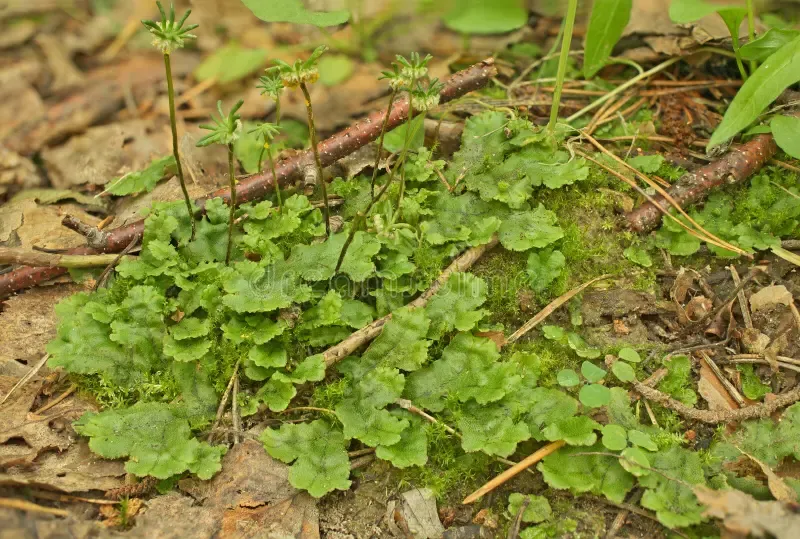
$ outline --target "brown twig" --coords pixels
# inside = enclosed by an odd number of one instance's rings
[[[4,404],[17,390],[23,386],[36,375],[45,364],[49,358],[49,354],[45,354],[22,378],[18,381],[0,401],[0,405]]]
[[[241,360],[237,360],[233,370],[233,372],[224,392],[217,411],[213,425],[209,434],[209,440],[220,423],[220,422],[224,414],[225,408],[227,407],[227,403],[234,386],[235,380],[238,376],[238,371]]]
[[[378,138],[385,118],[386,111],[379,111],[356,123],[319,144],[319,154],[323,166],[328,166]],[[455,74],[448,78],[441,93],[441,103],[451,101],[486,85],[497,73],[493,58],[489,58]],[[17,291],[34,286],[66,272],[63,268],[23,268],[0,276],[0,299],[7,297]],[[272,192],[276,178],[271,171],[266,171],[241,180],[237,186],[237,202],[244,203],[260,199]],[[143,233],[144,221],[137,221],[109,232],[103,252],[118,252],[128,245],[135,235]],[[307,151],[285,160],[276,165],[277,181],[284,186],[302,174],[302,165],[308,162],[312,152]],[[390,130],[405,122],[408,116],[409,99],[400,99],[392,106],[386,128]],[[220,189],[195,202],[202,207],[209,198],[222,197],[226,203],[230,197],[228,189]],[[91,254],[91,249],[79,248],[69,254]]]
[[[100,267],[109,265],[117,259],[117,254],[87,254],[83,255],[65,254],[57,254],[26,250],[21,248],[7,247],[0,247],[0,264],[24,265],[35,267],[42,267],[85,268]]]
[[[743,181],[762,168],[777,152],[777,146],[771,134],[759,134],[749,141],[732,149],[723,157],[681,177],[668,192],[682,207],[699,201],[706,197],[709,191],[723,184],[735,184]],[[629,227],[636,232],[646,232],[655,228],[661,221],[661,212],[656,205],[666,210],[670,208],[664,196],[656,196],[654,202],[646,202],[636,209],[626,215]]]
[[[0,507],[9,508],[24,511],[54,515],[63,517],[67,517],[71,514],[66,510],[47,507],[23,500],[11,498],[0,498]]]
[[[327,368],[352,354],[362,346],[371,341],[379,335],[383,327],[392,317],[391,313],[374,321],[367,326],[355,332],[339,343],[322,352]],[[468,249],[448,266],[425,292],[416,299],[408,304],[407,307],[418,308],[424,306],[449,278],[453,273],[464,271],[473,265],[483,254],[497,245],[498,240],[495,236],[489,243]]]
[[[746,401],[733,384],[728,379],[717,365],[705,351],[700,351],[699,353],[705,363],[710,369],[728,393],[738,406],[740,408],[746,405]]]
[[[59,396],[43,406],[39,409],[31,412],[32,414],[39,415],[52,408],[61,402],[74,392],[77,387],[75,384],[73,384]]]
[[[628,507],[621,507],[620,510],[612,523],[604,539],[614,539],[622,528],[631,512]],[[627,503],[629,505],[634,505],[638,503],[643,493],[642,488],[637,488],[630,496]]]
[[[565,445],[566,441],[561,440],[550,442],[523,460],[494,478],[465,498],[462,504],[468,505],[476,501],[486,494],[490,492],[508,481],[517,475],[535,464]]]
[[[522,523],[524,514],[531,500],[530,496],[525,496],[521,505],[515,517],[513,524],[509,530],[508,539],[517,539],[519,536],[520,530]]]
[[[745,323],[745,328],[751,329],[754,327],[745,295],[743,287],[741,289],[741,279],[734,265],[730,265],[729,268],[733,282],[738,289],[737,296],[741,313]]]
[[[739,422],[743,420],[768,417],[782,407],[790,405],[800,400],[800,385],[796,386],[790,390],[777,396],[771,401],[734,410],[700,410],[690,407],[662,392],[638,382],[633,382],[634,389],[644,397],[676,412],[683,417],[709,424]]]
[[[71,230],[85,237],[86,237],[89,247],[100,250],[104,249],[108,241],[109,233],[102,230],[98,227],[86,224],[75,217],[67,213],[62,220],[62,225]]]
[[[112,270],[117,266],[124,256],[131,252],[139,242],[141,238],[136,235],[131,241],[127,247],[117,255],[117,256],[104,270],[98,278],[94,288],[95,291],[99,290],[105,283],[110,275]]]

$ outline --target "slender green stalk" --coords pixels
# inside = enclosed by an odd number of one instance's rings
[[[753,0],[747,0],[746,3],[747,10],[748,30],[748,35],[749,41],[753,41],[755,38],[755,11],[753,3]],[[749,62],[750,70],[751,75],[758,67],[758,63],[754,60]]]
[[[307,110],[308,120],[311,142],[318,174],[318,180],[323,196],[326,237],[330,237],[331,233],[330,228],[330,212],[326,185],[323,176],[323,170],[319,153],[317,136],[314,121],[313,110],[310,95],[306,83],[301,81],[300,87],[304,95]]]
[[[267,147],[266,145],[267,141],[265,139],[265,145],[261,149],[258,160],[258,172],[262,172],[262,167],[264,154]],[[279,97],[276,101],[276,126],[280,126],[280,100]]]
[[[550,133],[554,132],[556,126],[564,80],[570,51],[578,0],[568,0],[568,7],[564,27],[564,34],[562,40],[557,76],[551,109],[550,119],[547,128]]]
[[[196,227],[192,203],[185,182],[179,153],[175,106],[175,101],[173,80],[172,76],[170,54],[164,53],[164,60],[167,82],[170,119],[172,135],[173,154],[176,162],[176,168],[177,174],[184,197],[191,225],[191,234],[190,241],[194,240],[196,231]]]
[[[744,67],[740,53],[738,44],[734,44],[735,60],[742,79],[745,82],[748,78],[748,74]]]
[[[392,224],[394,224],[401,212],[401,206],[404,195],[405,187],[405,161],[407,157],[407,153],[410,145],[413,126],[414,113],[412,102],[412,90],[417,82],[415,78],[412,78],[411,85],[408,90],[409,106],[409,110],[407,127],[404,139],[404,144],[400,159],[402,166],[399,195],[398,193],[397,208],[392,220]]]
[[[378,144],[378,149],[374,167],[373,168],[371,183],[371,197],[374,201],[375,195],[375,184],[380,162],[383,146],[384,138],[392,107],[397,94],[397,90],[393,88],[390,95],[389,101],[379,137]]]
[[[271,172],[273,176],[274,187],[278,204],[278,209],[279,213],[282,212],[283,204],[281,190],[276,171],[274,160],[272,154],[271,147],[265,142],[265,147],[266,149]]]
[[[225,263],[227,267],[230,263],[233,241],[233,233],[235,217],[236,199],[236,189],[234,163],[234,148],[231,142],[228,146],[228,156],[230,183],[230,206],[228,240]]]

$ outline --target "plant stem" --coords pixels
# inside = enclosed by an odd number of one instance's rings
[[[270,146],[265,143],[265,147],[268,155],[268,160],[273,177],[274,186],[277,200],[278,204],[278,209],[279,213],[282,212],[283,206],[282,196],[280,187],[276,171],[275,165]]]
[[[319,184],[321,188],[324,204],[324,213],[325,219],[326,237],[330,237],[331,233],[330,228],[330,212],[327,193],[327,190],[323,176],[323,169],[319,154],[317,136],[314,121],[313,110],[310,95],[306,84],[301,81],[300,87],[304,95],[307,110],[309,127],[311,142],[317,170]]]
[[[397,92],[397,90],[393,88],[390,95],[389,101],[379,137],[377,154],[371,180],[371,198],[375,199],[375,184],[381,157],[386,129],[392,108]]]
[[[411,140],[413,125],[413,119],[412,90],[417,82],[416,78],[412,78],[411,85],[408,91],[409,105],[408,122],[404,140],[404,144],[400,159],[401,166],[402,166],[400,186],[397,203],[396,212],[392,218],[391,223],[393,226],[401,212],[401,206],[404,195],[405,187],[405,162]]]
[[[236,203],[236,190],[234,164],[234,149],[232,143],[228,145],[228,158],[230,182],[230,209],[229,220],[228,241],[226,253],[225,266],[229,265],[231,256],[233,240],[234,218]]]
[[[553,133],[557,122],[561,96],[569,55],[575,19],[577,8],[578,0],[568,0],[568,7],[565,22],[558,68],[556,82],[551,109],[550,119],[547,128],[548,132]]]
[[[174,88],[171,67],[171,59],[170,54],[164,54],[164,60],[167,82],[170,119],[172,135],[173,154],[176,162],[176,168],[177,174],[184,197],[191,225],[191,234],[190,241],[194,241],[196,230],[193,207],[185,182],[179,152],[176,118]]]
[[[755,11],[753,3],[753,0],[747,0],[746,3],[747,12],[748,28],[748,37],[749,41],[753,41],[755,38]],[[750,75],[758,68],[758,63],[754,60],[749,62],[750,68]]]

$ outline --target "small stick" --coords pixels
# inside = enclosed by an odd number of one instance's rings
[[[762,364],[772,366],[774,363],[764,358],[740,358],[738,359],[726,359],[726,362],[734,364]],[[792,363],[788,363],[784,361],[778,360],[775,362],[780,367],[789,370],[800,373],[800,366]]]
[[[683,417],[709,424],[714,424],[738,422],[750,419],[767,417],[782,407],[790,405],[800,400],[800,384],[784,393],[778,395],[772,400],[755,405],[745,407],[734,410],[700,410],[690,407],[662,392],[638,382],[633,382],[634,389],[643,396],[665,407],[673,410]]]
[[[726,360],[753,359],[765,359],[764,355],[758,354],[735,354],[737,355],[732,355],[725,358]],[[800,366],[800,360],[788,357],[782,356],[777,356],[778,361],[793,365]]]
[[[237,377],[240,363],[241,360],[237,360],[231,377],[220,402],[213,425],[209,434],[209,440],[218,426],[221,420],[227,405],[227,402],[234,385],[234,381]]]
[[[231,397],[232,401],[232,424],[234,431],[234,444],[238,444],[240,441],[239,433],[241,430],[241,420],[239,415],[238,404],[239,382],[238,371],[237,374],[234,378],[233,392]]]
[[[746,405],[746,401],[736,388],[728,379],[721,370],[705,351],[700,351],[699,353],[704,361],[736,403],[740,408]]]
[[[362,456],[372,454],[375,452],[375,448],[367,448],[348,452],[348,457],[351,458],[361,457]]]
[[[124,250],[119,253],[112,263],[107,266],[98,278],[93,291],[99,290],[103,286],[110,275],[112,270],[117,266],[124,256],[131,252],[138,243],[141,237],[137,235],[133,238],[128,246]]]
[[[53,501],[66,502],[81,502],[99,505],[114,505],[118,503],[117,501],[106,499],[101,499],[89,498],[65,494],[58,494],[46,491],[38,490],[31,490],[31,495],[37,498]]]
[[[622,528],[631,512],[628,508],[622,507],[612,523],[609,530],[604,539],[614,539]],[[643,493],[641,489],[636,489],[630,497],[627,503],[631,505],[638,503]]]
[[[23,265],[37,267],[89,268],[102,266],[106,266],[114,262],[119,256],[115,254],[88,254],[84,255],[66,254],[56,254],[25,250],[25,249],[9,247],[0,247],[0,264]]]
[[[0,402],[0,405],[4,404],[11,396],[14,392],[26,384],[29,380],[33,378],[45,364],[49,358],[49,354],[45,354],[31,369],[16,383]]]
[[[466,505],[471,504],[517,475],[543,459],[565,445],[567,443],[561,439],[550,443],[544,446],[523,460],[494,478],[464,499],[462,504]]]
[[[55,406],[61,402],[74,392],[77,386],[73,384],[59,396],[45,405],[41,408],[35,411],[30,412],[33,414],[39,415]]]
[[[739,305],[745,324],[748,329],[753,329],[753,324],[751,315],[747,303],[746,297],[743,288],[739,288],[737,294]],[[737,288],[741,286],[741,279],[734,265],[730,265],[729,268],[733,281]]]
[[[508,539],[518,539],[524,513],[530,503],[530,496],[525,496],[521,505],[517,513],[512,526],[509,530]]]
[[[505,344],[509,344],[515,342],[521,337],[527,333],[537,325],[546,319],[549,315],[576,295],[595,283],[602,280],[608,279],[612,276],[607,274],[593,279],[585,283],[554,300],[516,331],[511,336],[506,339]]]
[[[355,459],[350,462],[350,471],[365,467],[375,460],[375,455],[365,455]]]
[[[646,399],[643,399],[643,404],[644,402],[645,409],[651,422],[654,426],[659,427],[659,425],[651,407],[649,403]]]
[[[96,227],[86,224],[75,217],[68,214],[62,218],[62,225],[70,229],[87,238],[87,244],[91,247],[97,249],[103,249],[108,240],[108,233],[103,231]]]
[[[29,512],[48,514],[64,517],[70,516],[70,513],[66,510],[47,507],[23,500],[11,498],[0,498],[0,507],[2,507]]]

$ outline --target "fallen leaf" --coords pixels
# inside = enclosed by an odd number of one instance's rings
[[[32,161],[0,145],[0,197],[9,195],[23,189],[29,189],[39,187],[44,184],[44,180],[39,174],[35,166]]]
[[[700,295],[692,298],[687,304],[685,308],[685,313],[689,321],[696,321],[700,320],[710,313],[713,307],[712,301],[704,296]]]
[[[709,410],[733,410],[738,408],[737,404],[711,369],[704,360],[700,360],[700,365],[698,387],[698,392],[707,401]]]
[[[768,465],[750,454],[743,453],[758,465],[767,478],[769,489],[775,499],[784,502],[797,502],[797,492],[786,484]]]
[[[765,287],[753,294],[750,298],[750,302],[751,310],[754,312],[780,304],[781,305],[788,306],[793,300],[792,294],[787,289],[784,285],[774,285]]]
[[[755,537],[763,537],[769,534],[777,539],[796,539],[798,530],[800,530],[800,515],[795,509],[794,505],[776,501],[758,501],[746,493],[736,490],[713,490],[704,486],[697,486],[693,490],[699,501],[706,506],[705,516],[721,519],[723,527],[729,532],[738,534],[743,537],[751,534]]]

